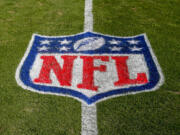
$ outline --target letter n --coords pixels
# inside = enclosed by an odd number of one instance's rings
[[[71,86],[72,74],[73,63],[77,56],[61,56],[61,57],[64,61],[64,63],[62,69],[54,56],[41,56],[42,61],[43,59],[43,64],[38,78],[34,79],[34,82],[38,83],[42,83],[51,84],[52,82],[50,78],[50,71],[52,70],[55,74],[61,86]]]

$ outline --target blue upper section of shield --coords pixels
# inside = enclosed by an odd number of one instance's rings
[[[88,32],[86,33],[80,34],[72,36],[62,37],[50,38],[52,37],[44,37],[36,35],[35,38],[35,42],[34,40],[32,51],[34,51],[37,53],[46,53],[44,52],[53,53],[72,53],[91,54],[110,54],[108,53],[115,54],[131,54],[129,53],[137,54],[141,53],[147,49],[148,49],[145,42],[144,37],[143,35],[132,38],[126,38],[114,37],[106,36],[95,33]],[[99,38],[97,37],[101,38],[101,37],[105,40],[105,44],[101,47],[100,48],[95,50],[79,51],[74,48],[73,45],[78,41],[85,38],[92,38],[91,43],[94,37],[95,38]],[[113,46],[114,47],[121,47],[121,51],[112,51]],[[139,42],[135,44],[133,44],[133,41],[130,45],[131,40],[138,40]],[[44,44],[40,41],[45,41],[43,40],[47,40],[51,42],[48,44],[44,43]],[[45,46],[49,48],[46,50],[40,50],[41,46],[42,47]],[[136,46],[137,50],[138,50],[138,48],[142,50],[140,51],[133,51],[133,47],[134,49]],[[67,49],[66,51],[64,50],[60,50],[64,45]],[[69,43],[63,43],[63,41],[67,41]],[[84,41],[84,44],[82,42],[82,47],[85,43]],[[113,42],[114,40],[114,44],[112,44]]]

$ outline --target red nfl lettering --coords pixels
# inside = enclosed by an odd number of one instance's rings
[[[63,59],[64,63],[62,68],[54,56],[41,56],[42,61],[43,59],[43,64],[40,71],[39,76],[39,77],[34,79],[34,82],[37,83],[51,84],[52,82],[50,78],[50,71],[52,70],[55,74],[57,78],[60,85],[63,86],[71,86],[72,76],[73,65],[74,61],[77,57],[78,56],[62,55],[61,58]],[[107,62],[109,61],[109,56],[79,56],[83,61],[83,70],[82,83],[78,84],[77,83],[77,88],[89,90],[93,91],[97,91],[99,86],[95,86],[94,81],[94,71],[105,72],[106,72],[106,65],[94,66],[94,60],[98,59],[102,61]],[[147,78],[146,73],[137,73],[137,78],[135,79],[130,79],[129,74],[128,68],[127,64],[128,56],[111,56],[110,58],[115,61],[116,69],[117,71],[118,81],[114,82],[114,86],[122,86],[132,84],[144,84],[148,82]]]

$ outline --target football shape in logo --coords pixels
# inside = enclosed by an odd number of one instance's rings
[[[105,40],[101,37],[102,38],[94,37],[88,37],[90,38],[85,38],[77,41],[74,45],[74,49],[78,51],[84,51],[91,50],[95,50],[99,48],[105,44]]]
[[[44,94],[51,94],[72,97],[90,105],[105,99],[122,95],[132,94],[150,91],[158,89],[163,82],[163,76],[159,65],[148,40],[145,34],[143,34],[131,37],[117,37],[91,32],[85,32],[76,35],[68,36],[60,36],[56,37],[52,36],[43,36],[35,34],[33,35],[27,50],[16,71],[16,79],[18,84],[25,89]]]

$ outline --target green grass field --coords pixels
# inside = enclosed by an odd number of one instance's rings
[[[94,31],[106,34],[121,36],[131,36],[146,32],[163,71],[165,78],[165,83],[158,91],[114,98],[104,101],[97,104],[98,126],[99,135],[180,135],[180,38],[180,0],[94,0],[93,4],[94,24]],[[83,31],[84,19],[84,0],[1,0],[0,3],[0,135],[80,135],[81,129],[81,103],[71,98],[47,95],[42,95],[25,90],[18,86],[15,79],[15,71],[20,61],[24,54],[32,34],[37,33],[43,35],[69,35],[78,33]]]

